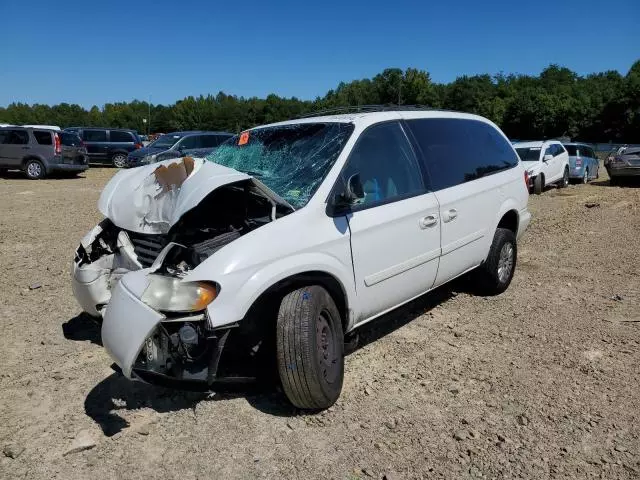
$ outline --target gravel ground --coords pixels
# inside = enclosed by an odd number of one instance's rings
[[[0,338],[0,478],[118,479],[291,478],[355,479],[360,478],[639,478],[640,470],[640,188],[611,188],[605,177],[587,186],[573,186],[531,197],[532,224],[520,243],[519,262],[511,288],[501,296],[483,299],[467,293],[463,282],[437,290],[362,329],[361,347],[347,357],[345,386],[340,400],[330,410],[310,416],[288,406],[278,391],[221,392],[207,396],[130,383],[114,373],[100,342],[99,329],[83,318],[70,290],[70,261],[80,238],[101,218],[95,205],[101,189],[115,170],[95,167],[79,178],[27,181],[16,174],[0,179],[0,322],[3,334]]]

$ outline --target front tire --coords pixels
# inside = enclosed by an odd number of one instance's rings
[[[533,190],[536,195],[540,195],[542,192],[544,188],[544,181],[543,176],[540,174],[534,178],[533,186]]]
[[[123,168],[126,166],[127,160],[127,156],[123,154],[119,153],[113,155],[112,160],[113,166],[114,166],[118,168]]]
[[[503,228],[498,228],[495,233],[493,241],[487,258],[483,264],[478,268],[476,278],[478,290],[480,294],[490,296],[501,294],[507,289],[511,282],[515,271],[517,260],[517,243],[515,234],[510,230]]]
[[[32,180],[42,179],[46,175],[46,171],[44,165],[40,161],[33,159],[27,161],[25,165],[25,173],[27,177]]]
[[[285,394],[293,405],[302,409],[324,409],[330,407],[338,398],[341,392],[344,374],[344,339],[340,314],[330,294],[322,286],[312,285],[294,291],[285,296],[280,305],[277,322],[277,360],[279,374]]]

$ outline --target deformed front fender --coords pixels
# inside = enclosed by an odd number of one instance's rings
[[[254,302],[269,288],[279,282],[295,275],[313,272],[320,272],[330,275],[335,278],[342,287],[346,297],[347,308],[351,313],[348,323],[349,328],[352,323],[353,314],[352,310],[355,305],[355,288],[353,280],[353,273],[350,264],[345,264],[337,258],[326,253],[308,252],[285,257],[271,263],[228,273],[221,273],[208,268],[206,262],[202,264],[186,277],[184,281],[214,281],[221,286],[219,296],[208,306],[208,314],[212,326],[217,327],[236,322],[243,319]]]

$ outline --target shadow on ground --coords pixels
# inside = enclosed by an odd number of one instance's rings
[[[67,339],[75,341],[90,341],[90,342],[102,346],[100,325],[97,320],[86,313],[82,312],[61,325],[64,337]]]
[[[195,408],[197,404],[203,401],[222,401],[241,397],[258,410],[269,415],[290,417],[297,415],[301,412],[288,402],[274,376],[267,373],[263,376],[272,380],[251,383],[221,382],[214,385],[211,392],[194,392],[177,390],[136,382],[132,382],[116,371],[93,388],[85,399],[85,413],[99,424],[106,436],[111,436],[128,427],[128,422],[118,414],[118,410],[127,409],[150,408],[161,413]],[[471,292],[471,283],[466,276],[423,296],[359,328],[357,336],[347,348],[347,355],[397,330],[437,306],[456,295],[456,292]],[[93,340],[92,331],[81,314],[67,322],[63,327],[65,337],[77,340]],[[99,330],[96,325],[96,331],[99,339]]]
[[[631,177],[617,180],[619,181],[613,185],[611,184],[610,180],[599,180],[590,182],[590,184],[596,186],[611,187],[634,188],[640,188],[640,176],[636,177]]]

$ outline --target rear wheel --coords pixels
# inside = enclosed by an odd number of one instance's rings
[[[585,168],[583,176],[582,181],[583,184],[587,184],[589,180],[589,173],[587,168]]]
[[[27,178],[35,180],[36,179],[40,179],[44,177],[46,172],[44,166],[40,161],[33,159],[27,161],[25,165],[25,173]]]
[[[510,284],[514,274],[517,261],[517,243],[515,234],[510,230],[503,228],[498,228],[495,233],[493,241],[487,258],[483,264],[478,268],[476,276],[477,286],[478,292],[483,295],[497,295],[504,292]]]
[[[568,186],[569,182],[569,171],[568,167],[565,167],[564,173],[559,185],[560,188],[564,188]]]
[[[285,296],[280,305],[277,322],[277,359],[279,375],[286,395],[294,406],[305,409],[322,409],[330,407],[338,398],[342,388],[344,373],[344,358],[343,353],[344,341],[340,314],[330,294],[322,286],[312,285],[294,291]]]
[[[127,160],[127,156],[121,153],[118,153],[112,156],[112,162],[115,167],[120,168],[124,168],[126,164]]]

